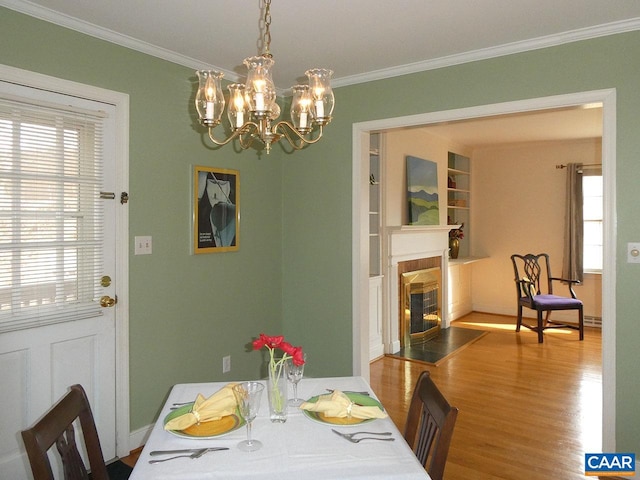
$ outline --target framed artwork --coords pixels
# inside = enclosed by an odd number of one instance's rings
[[[438,190],[437,163],[432,161],[410,156],[406,156],[407,174],[407,193],[409,217],[409,225],[439,225],[439,203]]]
[[[240,217],[239,202],[239,172],[235,170],[223,169],[201,166],[195,166],[193,170],[193,248],[195,254],[235,251],[239,249],[239,221]]]

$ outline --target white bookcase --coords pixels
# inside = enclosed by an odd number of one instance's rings
[[[369,163],[370,167],[369,174],[369,291],[369,343],[370,359],[376,358],[384,354],[382,335],[383,296],[382,231],[383,219],[382,202],[383,196],[381,142],[381,134],[373,133],[370,136]]]

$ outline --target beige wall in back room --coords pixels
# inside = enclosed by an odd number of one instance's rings
[[[601,163],[601,139],[558,142],[550,142],[476,149],[472,157],[473,170],[472,189],[473,248],[476,254],[489,257],[473,265],[472,292],[474,310],[512,315],[516,313],[513,270],[509,255],[516,253],[536,253],[547,252],[550,256],[553,275],[559,277],[562,272],[563,236],[566,169],[556,169],[556,165],[572,162],[591,163]],[[575,288],[577,296],[585,302],[585,315],[601,317],[601,275],[585,275],[584,284]],[[567,293],[566,287],[554,281],[554,293]],[[566,313],[566,318],[575,320],[575,314]],[[563,312],[558,312],[556,318],[561,318]]]
[[[408,221],[408,205],[406,197],[406,156],[412,156],[436,162],[438,166],[438,186],[440,217],[440,225],[447,225],[447,175],[448,153],[452,152],[467,156],[471,155],[471,149],[453,142],[449,140],[426,132],[420,129],[403,129],[386,132],[383,152],[385,165],[384,179],[385,197],[385,212],[386,226],[395,226],[406,225]]]

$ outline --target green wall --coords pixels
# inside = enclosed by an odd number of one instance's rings
[[[130,200],[128,205],[130,218],[130,361],[131,429],[135,430],[152,423],[172,385],[178,383],[257,377],[261,363],[260,352],[246,353],[246,344],[262,331],[274,334],[282,330],[281,226],[282,168],[277,155],[260,158],[253,152],[234,153],[231,148],[215,151],[204,149],[199,131],[195,131],[192,105],[195,77],[193,70],[122,48],[0,7],[0,63],[65,79],[126,93],[130,98]],[[240,248],[238,252],[190,255],[191,203],[191,165],[200,165],[237,169],[240,173]],[[153,255],[133,256],[133,238],[137,235],[153,236]],[[232,372],[222,376],[223,355],[232,355]]]
[[[616,439],[618,451],[640,452],[640,413],[636,407],[640,391],[636,370],[638,361],[640,297],[637,293],[640,276],[640,268],[625,262],[626,243],[640,238],[640,224],[636,213],[640,200],[638,159],[640,137],[637,132],[640,108],[640,32],[632,32],[384,80],[336,89],[336,118],[327,130],[327,143],[307,151],[311,161],[284,173],[283,252],[297,252],[283,257],[284,307],[285,332],[302,339],[304,345],[320,340],[328,346],[322,362],[329,363],[337,370],[350,364],[350,337],[351,219],[352,124],[360,122],[570,93],[613,88],[617,89],[617,157],[616,268]],[[312,203],[295,201],[303,193]],[[341,349],[334,359],[329,346]],[[303,245],[314,255],[306,255],[300,251]],[[336,225],[330,231],[325,231],[328,221]],[[309,288],[310,278],[315,278],[316,288]],[[310,329],[304,320],[311,320],[315,328]],[[324,254],[320,261],[315,253],[320,251]]]
[[[203,147],[195,130],[189,98],[193,95],[193,71],[0,8],[0,43],[17,47],[0,51],[0,63],[127,93],[131,101],[130,150],[130,236],[153,235],[153,256],[130,256],[131,429],[135,430],[152,422],[162,399],[173,383],[221,379],[221,356],[232,354],[232,378],[255,377],[260,364],[256,353],[245,353],[245,344],[260,332],[285,334],[292,343],[302,345],[308,353],[310,375],[350,375],[352,362],[351,241],[352,123],[603,88],[617,88],[617,333],[616,363],[617,375],[617,450],[640,452],[640,413],[634,408],[640,393],[635,370],[640,333],[637,325],[639,268],[625,263],[625,242],[640,240],[640,225],[635,216],[640,197],[636,156],[640,148],[639,124],[640,33],[633,32],[337,89],[335,119],[326,129],[325,140],[309,149],[290,156],[277,147],[269,157],[226,149],[211,152]],[[189,174],[192,163],[240,169],[242,217],[239,252],[198,256],[189,255]]]

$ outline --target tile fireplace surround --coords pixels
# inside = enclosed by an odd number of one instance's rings
[[[447,303],[448,295],[448,247],[449,231],[456,226],[446,225],[442,226],[408,226],[396,227],[389,229],[388,248],[387,280],[388,315],[389,321],[384,333],[385,343],[385,353],[395,353],[401,349],[399,324],[400,318],[400,272],[404,270],[403,263],[417,260],[434,261],[441,267],[442,277],[441,281],[442,297],[441,313],[442,317],[441,328],[449,328],[449,323]]]

